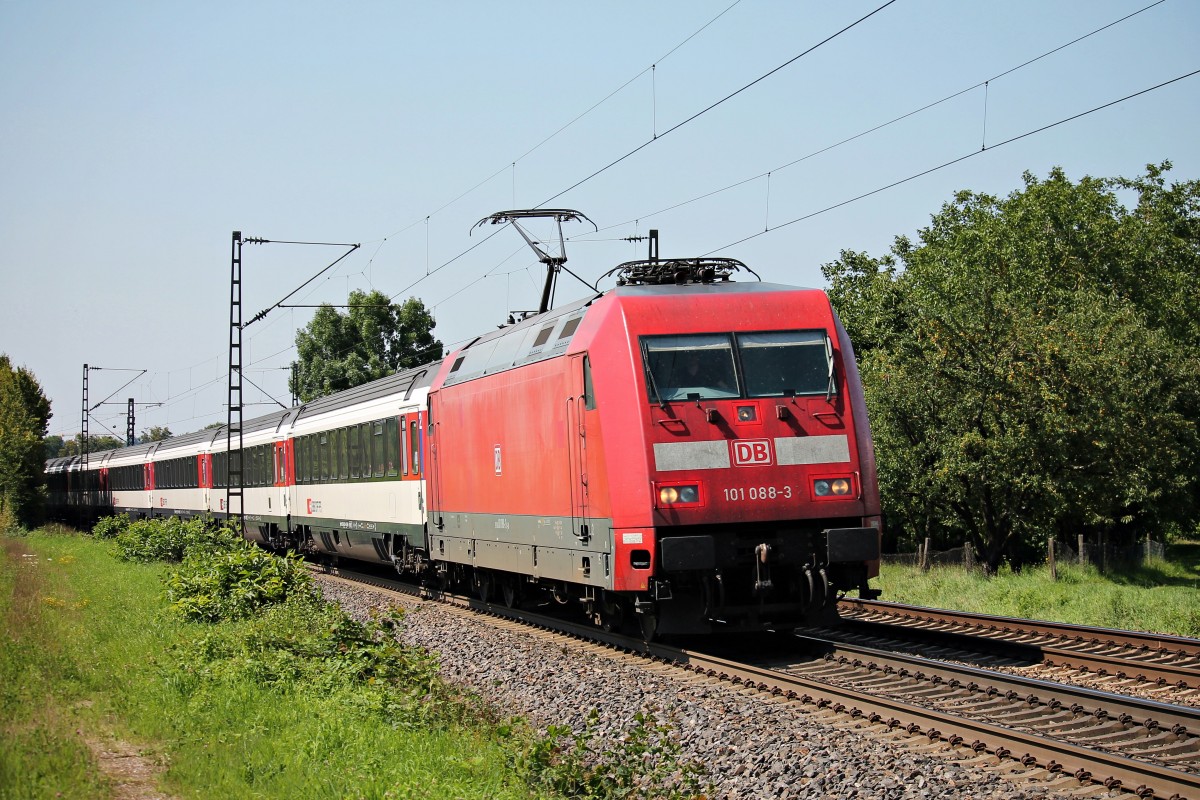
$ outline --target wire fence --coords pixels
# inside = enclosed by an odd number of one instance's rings
[[[1074,547],[1064,542],[1055,540],[1049,543],[1045,555],[1040,564],[1049,564],[1053,566],[1061,564],[1092,565],[1103,572],[1140,566],[1150,561],[1165,560],[1165,543],[1154,541],[1145,541],[1127,546],[1087,543],[1080,536]],[[939,551],[932,550],[927,542],[915,552],[888,554],[881,555],[882,563],[928,569],[934,567],[956,567],[971,570],[984,568],[970,542],[963,546]]]

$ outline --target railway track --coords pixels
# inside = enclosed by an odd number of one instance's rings
[[[1200,701],[1200,640],[1173,636],[977,614],[844,598],[839,605],[844,630],[870,636],[895,636],[900,629],[906,637],[934,645],[989,652],[1022,663],[1036,663],[1065,668],[1110,679],[1115,689],[1122,683],[1151,683],[1158,686],[1192,691],[1191,695]]]
[[[439,594],[438,599],[464,613],[482,613],[533,627],[549,636],[564,636],[614,650],[614,656],[651,662],[656,670],[677,670],[682,678],[724,682],[743,691],[761,692],[777,702],[799,702],[885,735],[900,735],[959,753],[957,757],[993,757],[1004,767],[1045,778],[1044,789],[1077,793],[1081,786],[1130,793],[1143,798],[1200,798],[1200,709],[1150,701],[808,637],[795,639],[809,654],[732,659],[694,649],[659,644],[522,609],[512,609],[461,596]],[[364,581],[374,586],[415,596],[419,589],[371,576]],[[340,577],[358,579],[356,574],[339,571]]]

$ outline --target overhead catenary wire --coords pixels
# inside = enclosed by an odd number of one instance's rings
[[[1166,0],[1157,0],[1146,6],[996,74],[878,124],[768,170],[654,211],[639,214],[637,217],[600,227],[596,233],[623,227],[682,207],[734,189],[784,170],[927,111],[1020,70],[1062,50],[1072,46],[1166,2]],[[604,241],[591,238],[594,234],[585,233],[571,240],[577,243],[583,241]]]
[[[538,209],[589,181],[673,132],[685,126],[714,109],[830,42],[895,3],[898,0],[888,0],[885,3],[783,63],[733,92],[664,131],[579,181],[538,204]]]
[[[789,226],[842,207],[935,172],[1015,142],[1046,131],[1192,77],[1200,73],[1200,68],[1144,89],[1012,137],[1000,142],[952,159],[909,176],[816,211],[774,226],[764,231],[760,231],[707,252],[701,255],[707,256]]]

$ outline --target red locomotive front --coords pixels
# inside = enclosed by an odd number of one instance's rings
[[[768,284],[694,280],[696,267],[676,283],[621,286],[612,293],[619,312],[591,346],[611,481],[616,564],[614,589],[638,593],[637,611],[662,633],[794,627],[832,619],[837,592],[853,589],[872,596],[866,580],[876,574],[879,549],[879,506],[873,452],[852,349],[823,292]]]

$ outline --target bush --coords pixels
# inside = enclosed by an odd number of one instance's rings
[[[244,543],[240,535],[226,527],[213,527],[204,519],[194,519],[185,521],[175,517],[139,520],[131,523],[116,536],[117,554],[122,560],[140,562],[162,561],[179,562],[193,552],[206,552],[229,549]]]
[[[166,577],[167,594],[172,610],[188,620],[210,622],[249,617],[259,607],[281,602],[311,587],[311,578],[302,560],[297,556],[290,554],[284,557],[275,556],[239,539],[229,550],[193,543],[179,568]]]
[[[121,514],[104,517],[97,521],[92,530],[92,537],[99,539],[114,539],[126,530],[130,524],[130,520],[127,514]]]

